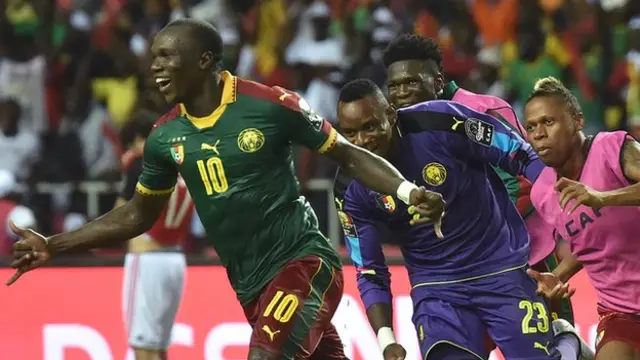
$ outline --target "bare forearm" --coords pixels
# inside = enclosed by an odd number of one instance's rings
[[[571,254],[564,257],[556,269],[553,270],[553,274],[555,274],[561,281],[565,282],[567,281],[582,269],[582,263],[578,260],[576,256]]]
[[[347,143],[346,140],[340,140],[346,143],[340,143],[330,155],[335,160],[339,162],[343,170],[350,176],[354,178],[367,187],[383,194],[391,195],[395,195],[401,183],[405,180],[398,170],[391,165],[388,161],[365,150]]]
[[[638,183],[627,187],[611,191],[605,192],[603,200],[605,206],[640,206],[640,183]]]
[[[126,241],[141,234],[145,231],[152,225],[132,207],[130,202],[111,211],[99,218],[74,231],[60,234],[50,237],[47,247],[52,254],[56,254],[71,251],[84,250],[111,245]]]
[[[392,328],[392,308],[389,304],[383,303],[377,303],[370,306],[367,310],[367,316],[370,324],[375,333],[377,334],[381,327],[387,327]]]

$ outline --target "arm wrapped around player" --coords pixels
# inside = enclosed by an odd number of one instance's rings
[[[395,195],[401,200],[409,205],[416,205],[416,210],[422,217],[420,222],[430,221],[440,224],[441,218],[444,214],[444,201],[441,194],[427,190],[407,181],[398,170],[382,157],[377,156],[366,150],[351,144],[338,133],[331,124],[311,108],[306,101],[297,94],[284,89],[278,88],[282,94],[281,99],[283,112],[279,116],[285,123],[292,141],[326,155],[339,163],[344,172],[372,190],[385,194]],[[440,238],[442,231],[438,231]]]

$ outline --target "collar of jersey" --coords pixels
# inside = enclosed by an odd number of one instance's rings
[[[453,97],[458,88],[457,84],[453,81],[451,81],[445,85],[442,91],[442,94],[441,99],[446,100],[451,100]]]
[[[227,105],[235,102],[237,97],[237,78],[227,71],[221,71],[221,80],[223,83],[222,93],[220,106],[214,110],[211,114],[204,117],[195,117],[187,113],[185,106],[181,102],[180,109],[181,114],[193,123],[197,128],[204,128],[213,126],[222,115],[226,109]]]

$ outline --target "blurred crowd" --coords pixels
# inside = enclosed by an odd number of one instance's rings
[[[234,74],[270,85],[277,85],[300,92],[323,117],[335,121],[338,90],[342,84],[359,77],[369,78],[384,88],[386,71],[381,62],[382,49],[396,36],[407,31],[437,39],[442,48],[446,78],[472,91],[496,95],[509,101],[519,113],[537,78],[551,75],[561,79],[572,88],[581,102],[589,132],[622,128],[640,136],[640,0],[194,0],[0,0],[0,83],[0,204],[0,218],[9,216],[23,225],[33,226],[46,233],[72,229],[87,220],[87,196],[74,185],[86,180],[119,181],[121,172],[120,158],[128,146],[127,124],[138,117],[156,117],[168,109],[149,74],[149,46],[154,35],[171,20],[187,16],[209,21],[219,29],[225,45],[224,66]],[[333,167],[303,150],[298,153],[298,173],[304,190],[307,179],[332,177]],[[43,195],[34,184],[40,182],[73,184]],[[113,205],[115,190],[100,196],[100,212],[108,211]],[[321,217],[330,216],[325,201],[310,195]]]

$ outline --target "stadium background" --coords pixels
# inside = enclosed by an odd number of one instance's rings
[[[46,234],[72,229],[111,208],[119,186],[121,143],[118,130],[136,116],[153,116],[167,109],[148,74],[148,41],[168,20],[187,15],[214,22],[222,33],[225,44],[224,66],[238,75],[297,90],[325,117],[334,122],[337,92],[342,83],[358,77],[367,77],[384,86],[385,70],[380,63],[382,49],[397,34],[410,31],[438,39],[442,47],[447,78],[470,90],[497,95],[508,100],[518,112],[537,78],[552,75],[563,79],[576,93],[582,104],[589,134],[600,130],[625,129],[638,136],[640,125],[640,2],[620,0],[325,0],[182,0],[0,0],[0,65],[0,170],[12,172],[20,184],[7,188],[0,178],[0,204],[15,202],[34,210],[33,226]],[[54,266],[28,275],[12,288],[0,288],[0,353],[3,359],[30,360],[126,359],[126,351],[121,312],[122,247],[61,258]],[[169,354],[179,359],[245,359],[249,330],[229,286],[223,269],[216,265],[215,253],[202,239],[194,238],[186,245],[190,261],[186,292],[175,330],[176,344]],[[325,230],[343,254],[339,225],[333,209],[330,185],[335,166],[301,148],[297,152],[297,168],[303,192],[311,200]],[[352,359],[377,359],[379,355],[355,288],[353,268],[346,266],[347,291],[335,320]],[[418,359],[415,335],[410,323],[409,287],[399,254],[392,243],[385,250],[392,264],[397,332],[413,360]],[[595,294],[582,272],[573,283],[579,289],[574,298],[580,332],[591,344],[595,339]],[[0,243],[0,256],[7,255],[10,242]],[[9,278],[10,269],[0,269],[0,278]],[[0,226],[0,239],[5,239],[5,229]]]

